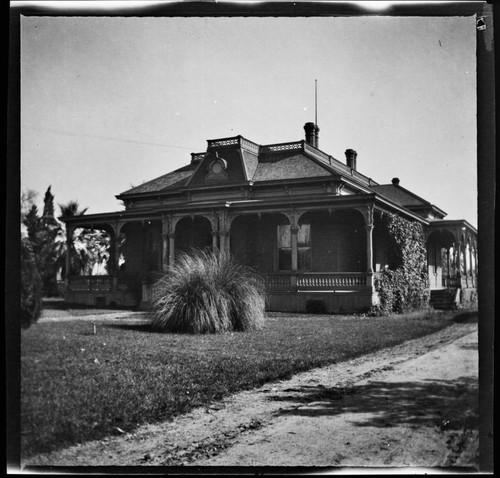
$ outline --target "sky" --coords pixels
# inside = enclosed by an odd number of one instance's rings
[[[206,151],[207,140],[240,135],[260,145],[304,140],[304,123],[315,120],[315,79],[317,83],[317,110],[320,149],[345,163],[345,149],[356,149],[358,171],[383,185],[398,177],[401,185],[448,212],[446,219],[465,219],[477,227],[476,94],[475,17],[355,17],[247,18],[85,17],[21,17],[21,191],[37,190],[42,208],[44,192],[50,184],[56,204],[76,200],[91,213],[109,212],[124,209],[114,195],[190,163],[190,153]]]

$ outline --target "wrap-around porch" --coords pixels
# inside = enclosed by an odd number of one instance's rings
[[[137,219],[130,217],[110,217],[100,223],[81,216],[68,224],[68,245],[75,227],[90,227],[104,229],[111,235],[111,245],[108,275],[90,276],[67,276],[65,282],[65,301],[99,305],[133,306],[147,303],[156,279],[174,264],[177,252],[186,252],[193,248],[211,248],[223,256],[230,256],[236,261],[252,268],[262,276],[266,287],[268,310],[303,310],[307,301],[320,296],[330,303],[330,309],[367,308],[376,301],[373,284],[375,270],[384,267],[383,260],[374,254],[381,247],[375,247],[373,235],[373,206],[364,206],[357,208],[322,208],[314,210],[303,209],[248,211],[235,211],[230,214],[224,209],[202,214],[166,214]]]
[[[329,312],[362,311],[378,303],[378,295],[374,286],[376,274],[390,266],[389,255],[381,210],[368,203],[355,207],[346,204],[334,207],[298,208],[283,209],[219,208],[193,214],[189,211],[136,217],[126,214],[106,215],[109,217],[80,217],[68,222],[68,247],[75,227],[88,227],[104,229],[110,234],[111,242],[107,275],[87,276],[67,276],[65,280],[65,301],[90,305],[145,306],[150,298],[156,280],[174,264],[178,253],[187,252],[193,248],[209,248],[255,270],[263,278],[267,294],[267,310],[304,311],[309,301],[320,300]],[[475,230],[463,221],[437,221],[426,226],[428,276],[430,291],[449,290],[463,294],[458,300],[470,300],[476,294],[477,248]]]

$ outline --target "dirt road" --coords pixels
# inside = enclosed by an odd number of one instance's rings
[[[134,434],[120,435],[32,458],[28,464],[83,466],[116,465],[138,466],[313,466],[336,467],[471,467],[472,472],[477,465],[478,435],[477,381],[478,373],[477,323],[457,323],[434,334],[352,360],[300,374],[289,380],[268,384],[260,388],[236,394],[209,408],[199,408],[170,422],[142,427]]]

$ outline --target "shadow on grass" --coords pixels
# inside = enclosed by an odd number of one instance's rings
[[[277,415],[293,415],[309,417],[332,416],[349,413],[360,414],[358,419],[355,414],[351,419],[356,426],[389,427],[400,425],[438,427],[442,430],[478,429],[477,379],[467,377],[461,377],[453,380],[429,380],[422,382],[372,382],[363,385],[344,388],[330,388],[318,386],[308,386],[292,389],[290,395],[270,397],[271,401],[294,402],[300,401],[305,404],[298,408],[280,410]]]
[[[116,329],[130,331],[144,332],[148,333],[152,333],[156,334],[161,332],[153,330],[151,323],[147,322],[148,323],[109,323],[101,324],[100,327],[105,328]]]
[[[478,322],[478,311],[476,310],[474,311],[467,311],[461,312],[456,315],[453,317],[453,321],[457,323],[473,323]]]

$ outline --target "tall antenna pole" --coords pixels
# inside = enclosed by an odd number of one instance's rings
[[[315,124],[317,127],[317,78],[315,81]]]

